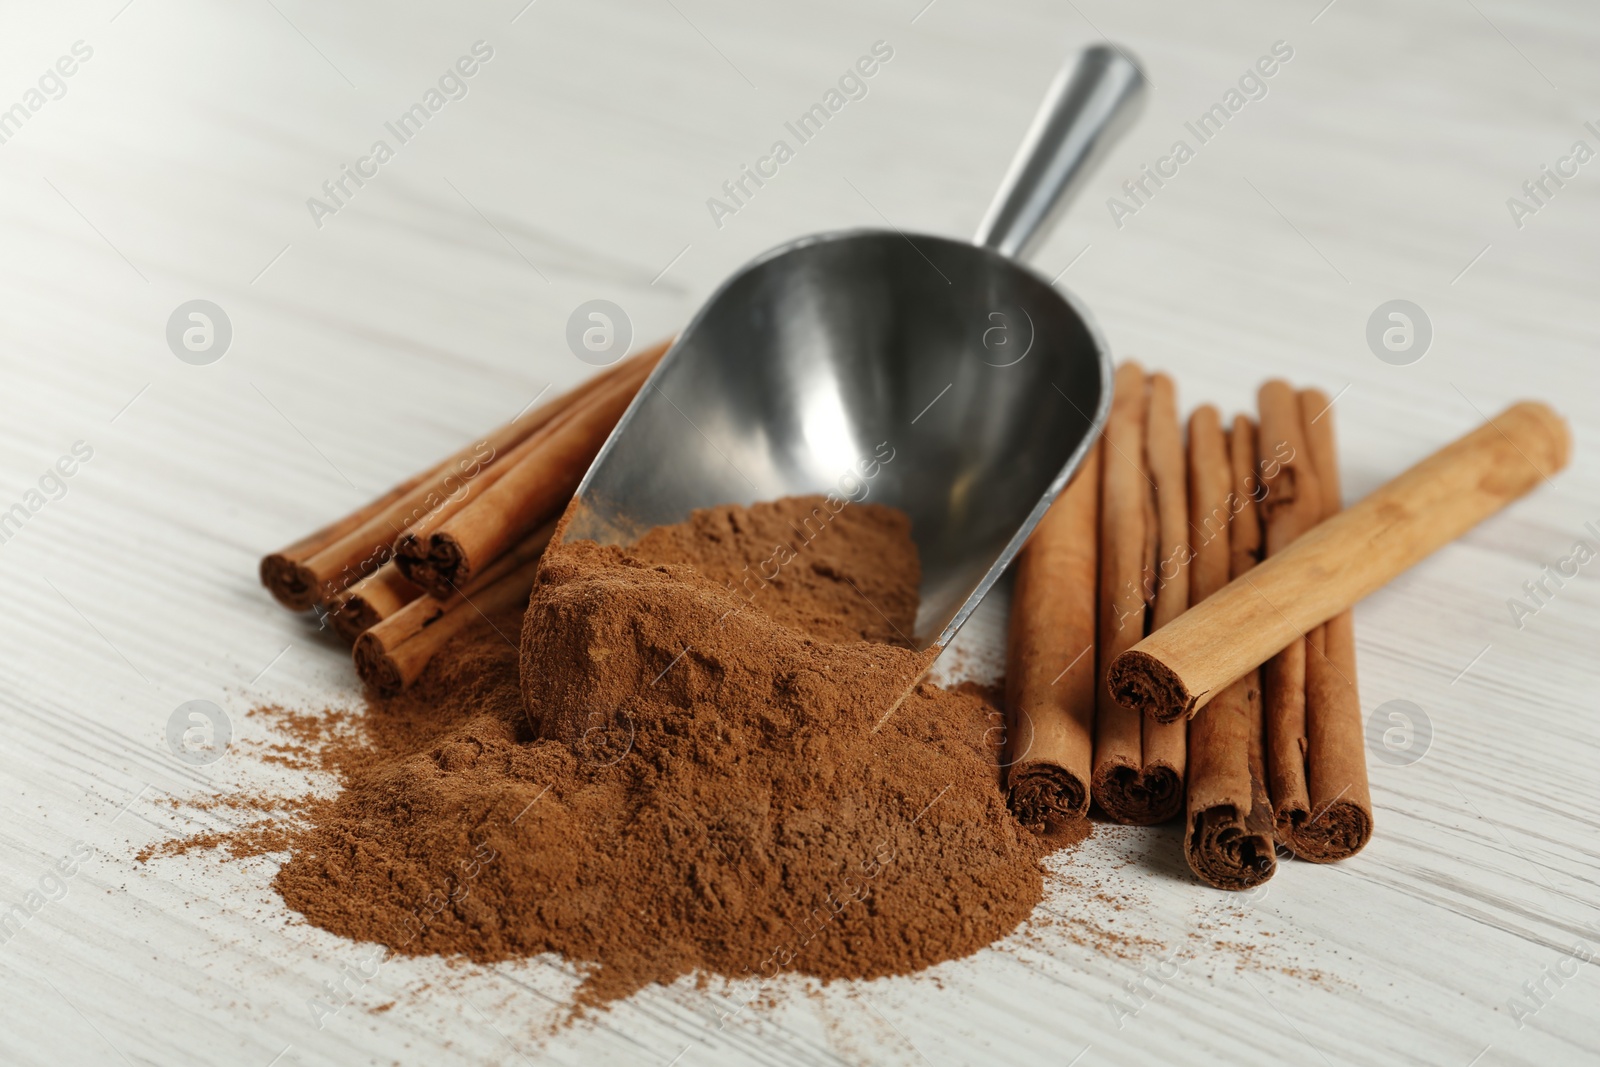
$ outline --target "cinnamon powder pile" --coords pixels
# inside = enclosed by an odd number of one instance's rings
[[[653,530],[629,550],[579,541],[550,548],[525,616],[492,617],[455,640],[406,694],[368,706],[361,745],[331,761],[344,787],[336,797],[306,805],[275,885],[288,905],[325,930],[408,954],[441,954],[488,962],[555,951],[585,971],[579,1003],[599,1004],[690,973],[763,978],[790,971],[826,979],[904,974],[971,953],[1015,930],[1042,897],[1041,856],[1053,845],[1018,827],[1003,803],[997,762],[998,708],[981,690],[919,684],[927,657],[909,649],[920,572],[907,518],[894,508],[854,503],[833,514],[820,496],[698,512],[684,524]]]

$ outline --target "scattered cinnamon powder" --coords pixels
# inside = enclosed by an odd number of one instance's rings
[[[373,698],[355,739],[345,730],[300,735],[335,751],[322,759],[344,786],[337,796],[306,804],[275,885],[288,905],[319,927],[406,954],[445,954],[485,962],[555,951],[584,969],[579,1004],[597,1005],[688,973],[769,977],[788,970],[829,980],[907,973],[974,952],[1016,929],[1042,898],[1041,856],[1076,836],[1041,839],[1020,828],[1004,807],[997,757],[1001,718],[992,691],[920,683],[928,657],[909,649],[920,572],[906,516],[882,505],[852,504],[833,514],[820,497],[700,511],[682,525],[653,530],[629,550],[583,542],[557,545],[548,552],[524,620],[492,616],[450,644],[413,688],[389,701]]]

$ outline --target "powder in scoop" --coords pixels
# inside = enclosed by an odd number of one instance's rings
[[[1041,898],[1044,843],[1016,825],[1002,801],[996,755],[998,709],[975,687],[949,691],[918,681],[928,660],[907,646],[917,604],[918,563],[905,514],[879,505],[850,504],[834,514],[820,496],[698,512],[685,523],[652,531],[630,549],[576,542],[549,549],[522,626],[518,656],[515,619],[491,618],[447,647],[412,691],[369,708],[364,755],[339,759],[342,793],[310,808],[275,884],[290,906],[324,929],[408,954],[439,953],[485,962],[555,951],[584,969],[580,1002],[598,1004],[694,972],[746,978],[793,971],[830,980],[906,973],[971,953],[1016,929]]]

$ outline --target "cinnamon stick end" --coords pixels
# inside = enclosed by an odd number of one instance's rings
[[[1276,868],[1275,844],[1271,834],[1253,832],[1232,806],[1219,806],[1194,813],[1185,850],[1190,867],[1201,880],[1216,888],[1232,891],[1248,890],[1272,878]]]
[[[405,555],[396,555],[394,562],[403,576],[424,593],[438,600],[446,600],[458,591],[457,586],[451,583],[455,573],[446,574],[440,571],[433,558],[413,553]]]
[[[1521,401],[1514,405],[1498,419],[1516,412],[1525,413],[1541,424],[1547,435],[1547,451],[1531,461],[1544,477],[1548,477],[1565,468],[1570,458],[1572,444],[1570,428],[1566,420],[1547,404],[1537,401]]]
[[[1137,648],[1122,652],[1110,665],[1107,677],[1107,684],[1112,697],[1123,707],[1149,717],[1159,723],[1169,723],[1189,718],[1198,710],[1200,694],[1191,693],[1179,674],[1158,658]]]
[[[430,541],[428,558],[424,560],[412,560],[413,566],[406,576],[429,595],[441,600],[447,599],[470,581],[473,575],[468,556],[462,546],[449,531],[434,533]]]
[[[425,579],[430,571],[426,558],[396,551],[393,557],[393,561],[403,577],[425,591],[428,591]]]
[[[1093,778],[1093,798],[1107,816],[1117,822],[1129,825],[1153,825],[1165,822],[1177,816],[1184,802],[1183,778],[1175,769],[1162,763],[1152,764],[1142,768],[1122,763],[1113,763],[1101,767]]]
[[[310,610],[315,603],[317,579],[310,569],[280,553],[274,553],[263,558],[260,565],[260,575],[262,583],[280,603],[291,610],[300,611]]]
[[[1014,815],[1021,824],[1036,833],[1046,834],[1054,824],[1087,818],[1090,797],[1087,785],[1078,775],[1058,765],[1041,761],[1030,761],[1013,767],[1009,775],[1009,805]]]
[[[1278,828],[1279,836],[1298,858],[1317,863],[1331,863],[1347,859],[1361,850],[1371,838],[1373,830],[1373,818],[1370,810],[1354,801],[1340,800],[1329,805],[1314,818],[1304,818],[1281,821]]]
[[[384,696],[392,696],[404,689],[404,679],[401,671],[381,641],[370,632],[363,632],[355,639],[352,655],[357,673],[363,681]]]

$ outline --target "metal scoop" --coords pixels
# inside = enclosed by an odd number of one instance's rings
[[[862,500],[894,505],[909,514],[922,565],[921,602],[911,642],[919,649],[945,647],[1005,569],[1082,460],[1110,410],[1112,366],[1107,346],[1081,303],[1017,261],[1042,236],[1056,208],[1136,110],[1145,79],[1119,48],[1095,46],[1057,75],[973,243],[888,230],[859,229],[805,236],[757,257],[722,284],[674,343],[614,430],[579,487],[565,537],[626,545],[652,526],[681,522],[696,508],[806,494],[831,494],[796,535],[814,538],[838,510]]]

